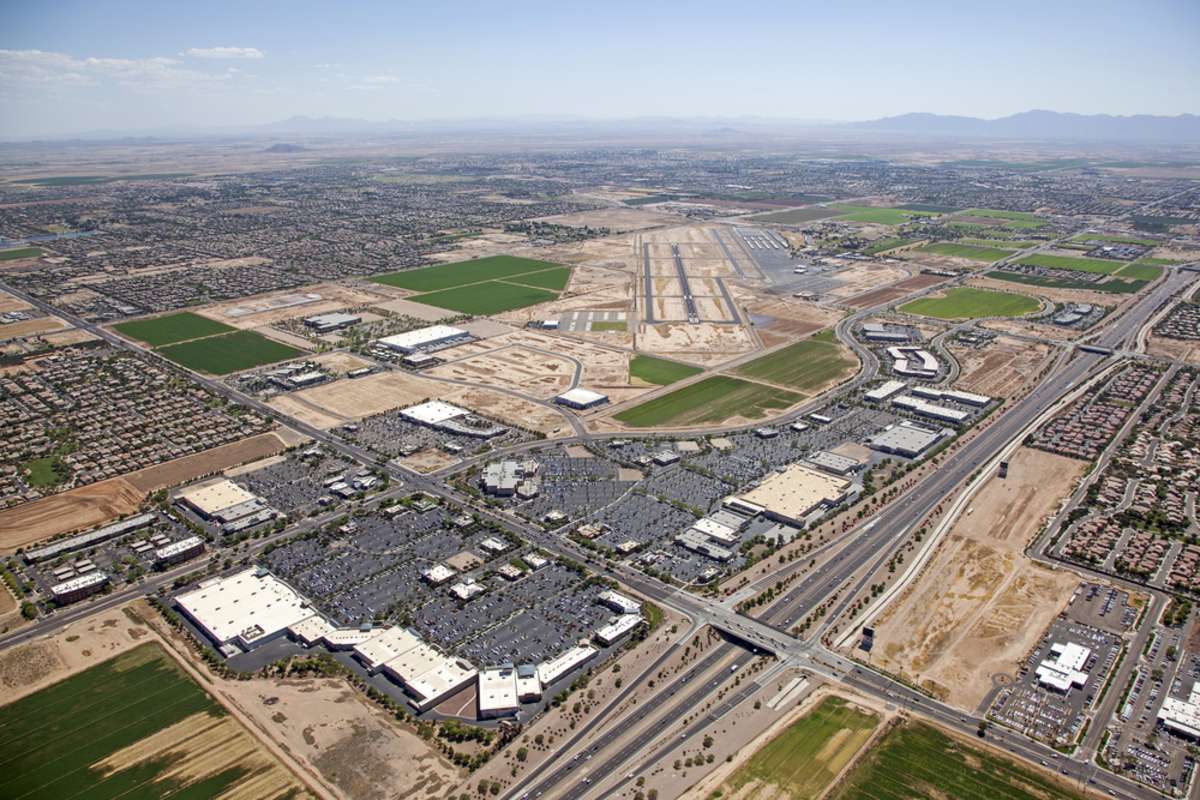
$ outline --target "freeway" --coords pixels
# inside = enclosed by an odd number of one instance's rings
[[[857,668],[852,674],[828,665],[829,654],[819,647],[794,639],[776,625],[790,623],[867,566],[878,566],[920,520],[956,491],[963,482],[1076,383],[1113,360],[1115,356],[1077,351],[1072,359],[1059,363],[1036,388],[947,458],[942,467],[858,531],[858,536],[829,564],[831,575],[820,572],[808,576],[768,609],[763,619],[749,619],[714,600],[701,598],[620,565],[608,567],[573,543],[489,510],[432,478],[417,476],[327,432],[295,420],[217,380],[187,372],[188,377],[218,395],[248,407],[361,462],[375,466],[414,488],[454,500],[557,554],[585,561],[600,573],[623,581],[633,590],[700,623],[709,624],[741,642],[772,653],[792,664],[843,682],[874,695],[897,699],[952,727],[972,729],[979,721],[935,702],[884,676]],[[1135,337],[1148,319],[1185,282],[1174,270],[1097,336],[1096,345],[1118,349]],[[76,609],[58,613],[18,635],[23,639],[42,634],[80,617],[154,591],[185,572],[183,567]],[[145,351],[109,331],[0,283],[0,287],[46,312],[54,314],[118,347],[159,363],[173,372],[183,371],[153,351]],[[1083,781],[1088,780],[1124,793],[1116,796],[1147,796],[1127,781],[1096,771],[1091,765],[1070,763],[1059,770]],[[870,309],[841,320],[837,332],[863,359],[864,369],[850,385],[859,385],[874,376],[878,366],[872,353],[849,337],[850,326]],[[1044,762],[1045,748],[1000,730],[993,736],[1017,755]],[[551,791],[572,770],[559,768],[538,784],[539,791]],[[581,737],[608,720],[600,713],[577,734]],[[576,441],[604,439],[576,428]],[[860,577],[858,588],[871,578],[873,569]],[[673,694],[663,693],[659,704],[667,702]],[[252,552],[274,540],[263,539]],[[618,767],[620,752],[609,759]],[[714,688],[705,684],[706,696]],[[12,636],[0,645],[14,643]],[[295,534],[294,528],[279,536]]]

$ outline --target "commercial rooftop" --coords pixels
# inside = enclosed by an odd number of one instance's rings
[[[873,436],[869,441],[870,447],[879,451],[897,454],[912,458],[920,455],[939,441],[945,434],[945,430],[933,430],[908,421],[902,421]]]
[[[1088,675],[1082,670],[1091,653],[1090,649],[1074,643],[1061,644],[1056,642],[1050,648],[1050,658],[1043,660],[1036,669],[1038,680],[1043,685],[1061,692],[1066,692],[1074,686],[1081,687],[1085,685]]]
[[[829,474],[800,463],[794,463],[781,472],[772,474],[757,487],[741,495],[741,500],[763,508],[768,514],[778,517],[787,522],[803,524],[805,518],[816,510],[834,505],[846,498],[852,487],[851,481],[841,477]]]
[[[380,339],[379,344],[390,349],[405,353],[410,353],[416,350],[440,346],[461,339],[471,336],[467,331],[446,325],[435,325],[386,337]]]
[[[258,568],[250,568],[225,577],[219,577],[203,582],[197,589],[177,596],[176,603],[208,636],[221,645],[233,642],[248,647],[272,637],[313,614],[307,600],[266,571]]]
[[[207,519],[226,509],[256,500],[256,496],[237,484],[227,479],[220,479],[215,481],[191,487],[180,492],[178,498]]]
[[[576,387],[556,396],[556,401],[560,404],[579,409],[590,408],[605,403],[608,399],[607,395],[582,388]]]
[[[426,402],[401,410],[401,416],[413,422],[430,426],[436,426],[453,419],[467,415],[468,411],[452,404],[435,400]]]

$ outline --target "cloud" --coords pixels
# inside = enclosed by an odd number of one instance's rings
[[[389,74],[377,74],[357,78],[348,88],[358,91],[377,91],[390,87],[394,87],[404,82],[400,76]]]
[[[227,80],[228,76],[208,73],[179,66],[180,62],[174,58],[156,57],[135,59],[86,57],[78,58],[67,54],[34,50],[12,50],[0,49],[0,89],[88,86],[110,83],[136,89],[175,89]]]
[[[223,46],[208,48],[193,48],[183,51],[182,55],[195,58],[208,59],[251,59],[255,60],[265,58],[265,54],[257,48],[249,47],[241,47]]]

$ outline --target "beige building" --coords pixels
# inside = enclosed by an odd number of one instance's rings
[[[860,489],[848,479],[827,473],[803,464],[795,463],[767,477],[760,485],[738,497],[742,501],[762,508],[765,515],[787,524],[803,527],[816,515],[821,514],[857,493]]]

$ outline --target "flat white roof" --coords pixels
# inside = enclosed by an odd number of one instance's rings
[[[371,671],[396,658],[423,643],[419,638],[406,629],[398,627],[388,627],[376,632],[371,638],[353,646],[353,651]]]
[[[164,559],[169,558],[184,552],[190,549],[203,544],[203,540],[196,536],[191,536],[184,539],[174,542],[156,550],[154,555],[158,559]]]
[[[306,644],[313,644],[324,640],[328,634],[332,633],[335,629],[329,622],[319,615],[315,614],[289,626],[289,632],[297,639]]]
[[[406,686],[418,699],[417,706],[423,709],[435,704],[447,695],[461,688],[476,677],[476,669],[465,662],[453,658],[443,657],[442,661],[435,667],[411,681],[406,681]]]
[[[597,630],[595,634],[597,640],[606,645],[612,643],[639,625],[643,620],[640,614],[624,614],[611,621]]]
[[[608,400],[607,395],[579,387],[577,387],[557,395],[557,399],[569,403],[583,405],[589,405]]]
[[[516,669],[512,667],[500,667],[502,668],[487,669],[480,671],[478,675],[478,704],[480,712],[508,710],[519,707]]]
[[[802,519],[823,503],[832,503],[840,500],[852,484],[849,480],[829,474],[803,464],[795,463],[790,465],[781,473],[772,474],[757,487],[740,496],[745,501],[790,519]]]
[[[639,613],[641,608],[641,603],[621,593],[611,590],[605,590],[598,595],[598,600],[602,603],[614,609],[623,613]]]
[[[103,583],[109,579],[104,572],[92,572],[81,576],[76,577],[55,585],[50,588],[51,594],[56,597],[84,588],[94,585]]]
[[[229,479],[221,479],[214,482],[200,485],[186,489],[179,493],[178,497],[205,515],[211,516],[225,509],[255,500],[256,496]]]
[[[866,393],[864,398],[874,401],[880,401],[885,400],[902,390],[907,386],[904,382],[896,380],[889,380],[880,386]]]
[[[249,568],[226,577],[219,577],[202,583],[199,588],[178,596],[175,601],[216,643],[225,644],[239,637],[245,645],[275,634],[314,614],[307,600],[268,572],[255,568]]]
[[[598,652],[595,648],[589,645],[577,645],[561,654],[538,665],[537,670],[539,679],[544,686],[548,686],[588,661]]]
[[[386,337],[380,339],[379,343],[387,347],[405,351],[436,343],[453,338],[467,335],[467,331],[462,329],[444,325],[435,325]]]
[[[437,425],[469,413],[468,411],[452,404],[435,400],[426,402],[401,410],[401,415],[406,418],[419,423],[429,425]]]

